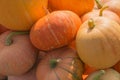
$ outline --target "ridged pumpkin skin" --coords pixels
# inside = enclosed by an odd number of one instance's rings
[[[70,10],[76,13],[80,16],[87,12],[91,11],[93,9],[94,5],[94,0],[48,0],[48,4],[51,9],[51,10],[55,11],[53,10]]]
[[[47,52],[47,53],[46,57],[43,58],[38,65],[37,68],[36,72],[37,80],[82,80],[82,74],[84,69],[83,68],[83,64],[79,58],[78,59],[78,54],[77,56],[76,50],[73,49],[68,47],[65,47],[61,48]],[[53,65],[51,67],[51,64],[53,64],[55,63],[51,63],[51,60],[55,60],[54,59],[58,61],[58,63],[53,66]]]
[[[68,44],[74,39],[79,28],[81,24],[81,20],[78,15],[77,15],[71,11],[55,11],[51,13],[37,21],[35,25],[32,28],[30,33],[30,37],[31,41],[35,47],[39,48],[38,49],[47,51],[50,50],[57,48],[62,47]]]
[[[13,30],[22,31],[29,30],[34,23],[36,21],[40,18],[44,16],[46,13],[44,9],[45,8],[47,8],[48,2],[48,0],[11,0],[9,3],[8,0],[0,0],[0,24],[4,25],[7,28]]]
[[[12,44],[9,46],[5,46],[5,42],[7,35],[11,32],[9,31],[6,32],[0,35],[0,74],[7,75],[19,75],[23,74],[29,70],[30,69],[31,69],[34,64],[35,63],[38,50],[34,47],[33,46],[30,41],[29,36],[30,35],[17,35],[12,38],[13,40],[13,44]]]
[[[82,59],[84,63],[88,64],[88,65],[97,69],[102,69],[106,68],[111,67],[117,63],[120,59],[120,25],[116,22],[113,20],[107,19],[109,18],[102,17],[98,17],[93,20],[95,25],[91,30],[89,26],[88,25],[88,20],[82,24],[78,31],[76,38],[76,47],[79,55],[81,59]]]

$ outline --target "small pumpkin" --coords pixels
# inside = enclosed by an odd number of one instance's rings
[[[73,49],[69,47],[64,47],[57,49],[47,52],[47,53],[46,57],[43,58],[38,65],[37,68],[36,72],[37,80],[81,80],[82,78],[83,68],[83,64],[80,59],[79,59],[77,55],[76,50]]]
[[[7,75],[19,75],[23,74],[29,70],[30,69],[31,69],[34,64],[36,60],[38,50],[34,47],[30,41],[29,36],[28,34],[24,35],[16,35],[12,31],[8,31],[0,35],[0,74]],[[9,44],[10,45],[6,44],[8,45],[4,44],[6,43],[6,38],[9,39],[13,39],[12,40],[13,43],[11,45]],[[11,41],[11,40],[8,40],[8,42]],[[6,37],[10,36],[9,37],[9,38]],[[15,36],[13,36],[14,34]],[[10,37],[11,35],[11,38]]]
[[[81,17],[82,21],[83,22],[91,18],[100,17],[106,17],[110,19],[114,20],[120,24],[120,17],[115,13],[109,10],[105,10],[110,7],[106,6],[104,6],[100,9],[94,10],[85,14]]]
[[[94,0],[48,0],[48,4],[51,9],[51,10],[55,11],[56,10],[70,10],[74,12],[80,16],[86,13],[87,12],[91,11],[93,9],[94,5]]]
[[[110,0],[103,5],[107,6],[105,5],[109,6],[108,10],[115,12],[120,18],[120,9],[119,4],[120,6],[120,0]]]
[[[113,20],[103,17],[96,17],[96,18],[85,21],[80,27],[77,34],[76,39],[76,48],[79,55],[82,61],[86,64],[94,68],[98,69],[102,69],[111,67],[117,63],[120,59],[120,44],[119,46],[120,42],[120,25],[116,22]]]
[[[16,76],[8,76],[8,80],[37,80],[36,77],[36,73],[35,75],[36,69],[33,69],[31,70],[26,73],[22,75]]]
[[[78,15],[77,16],[74,12],[70,11],[55,11],[38,20],[32,28],[30,32],[30,37],[31,41],[35,47],[39,48],[38,49],[47,51],[50,50],[57,48],[62,47],[66,45],[67,45],[74,40],[76,35],[77,31],[79,28],[81,24],[81,20]]]
[[[47,8],[48,2],[48,0],[36,0],[38,1],[34,0],[13,0],[9,2],[7,1],[9,0],[0,0],[0,24],[1,24],[7,28],[13,30],[21,31],[30,30],[31,26],[40,18],[46,15],[46,13],[44,9],[45,8]]]
[[[111,68],[107,68],[109,69],[99,70],[98,70],[94,72],[89,75],[88,76],[85,80],[120,80],[120,73],[115,70]]]

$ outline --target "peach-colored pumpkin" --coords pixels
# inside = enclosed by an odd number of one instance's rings
[[[45,56],[40,62],[37,67],[37,73],[36,71],[37,79],[38,80],[77,80],[75,79],[80,80],[82,79],[83,68],[83,64],[78,57],[76,51],[73,49],[68,47],[64,47],[62,48],[57,49],[47,52],[46,58]]]
[[[23,74],[29,70],[30,69],[31,69],[34,64],[35,63],[38,50],[34,47],[33,46],[30,41],[29,36],[30,35],[25,34],[27,35],[16,35],[12,37],[13,43],[11,45],[7,46],[6,47],[5,40],[6,42],[6,37],[11,33],[13,32],[10,31],[8,31],[0,35],[0,74],[7,75],[19,75]]]

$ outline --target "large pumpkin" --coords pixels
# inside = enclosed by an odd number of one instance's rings
[[[8,2],[8,0],[0,0],[0,24],[1,24],[8,28],[8,29],[15,30],[29,30],[36,20],[37,20],[41,17],[45,15],[46,13],[44,9],[44,8],[48,8],[47,7],[48,0],[12,0]]]
[[[94,0],[48,0],[48,4],[51,10],[70,10],[76,13],[80,16],[87,12],[91,11],[93,9],[94,5]]]
[[[11,35],[12,32],[10,31],[8,31],[0,35],[0,74],[7,75],[19,75],[23,74],[29,70],[30,69],[31,69],[34,64],[35,63],[38,50],[34,47],[33,46],[30,41],[29,36],[30,35],[17,35],[12,37],[13,42],[14,43],[8,46],[7,44],[7,47],[5,43],[7,36],[8,38],[9,33]],[[10,39],[9,37],[8,39]]]
[[[48,51],[46,57],[43,58],[40,62],[37,67],[37,73],[36,71],[37,79],[38,80],[82,80],[83,66],[83,64],[80,59],[79,59],[75,50],[71,48],[67,47],[62,47],[64,48],[60,48],[49,52]]]
[[[38,49],[47,51],[50,50],[57,48],[62,47],[66,45],[67,45],[74,40],[77,32],[81,24],[81,20],[78,15],[77,16],[74,12],[66,10],[67,11],[55,11],[49,14],[37,21],[33,27],[32,28],[30,33],[30,37],[31,41],[35,47],[39,48]]]
[[[120,25],[116,22],[113,20],[107,19],[109,18],[102,17],[98,17],[93,20],[92,19],[88,20],[82,24],[78,31],[76,38],[76,46],[78,53],[80,57],[83,61],[84,62],[90,66],[95,68],[98,69],[102,69],[106,68],[111,67],[117,63],[120,59]]]

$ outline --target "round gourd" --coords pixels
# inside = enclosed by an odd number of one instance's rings
[[[107,19],[109,18],[101,17],[96,17],[94,20],[92,19],[85,21],[80,27],[77,34],[76,39],[76,47],[79,55],[83,62],[84,62],[90,66],[95,68],[98,69],[102,69],[106,68],[111,67],[117,63],[120,59],[120,44],[119,46],[120,42],[120,25],[116,22],[113,20]]]
[[[46,8],[47,8],[48,0],[11,0],[9,3],[8,0],[0,0],[0,24],[4,25],[7,28],[13,30],[21,31],[30,30],[31,26],[40,18],[43,17],[46,13],[47,12],[43,9]]]
[[[7,36],[13,32],[10,31],[8,31],[0,35],[0,74],[7,75],[19,75],[23,74],[29,70],[30,69],[31,69],[34,64],[35,63],[38,50],[34,47],[33,46],[30,41],[29,36],[30,35],[16,35],[12,37],[13,43],[10,45],[9,46],[5,44],[6,42],[6,38],[9,37]]]
[[[120,17],[115,13],[109,10],[105,10],[110,7],[106,6],[103,6],[105,7],[100,8],[102,9],[94,10],[85,14],[81,17],[82,22],[83,22],[91,18],[99,17],[103,16],[101,17],[104,17],[114,20],[120,24]]]
[[[94,0],[48,0],[48,4],[51,9],[51,10],[55,11],[53,10],[70,10],[76,13],[80,16],[86,13],[87,12],[91,11],[93,9],[94,5]]]
[[[31,41],[35,47],[39,48],[38,49],[47,51],[50,50],[57,48],[62,47],[66,45],[67,45],[74,40],[77,32],[81,24],[81,20],[78,15],[77,16],[74,12],[70,11],[55,11],[49,14],[37,21],[33,27],[32,28],[30,32],[30,37]]]
[[[109,6],[108,10],[115,12],[120,18],[120,9],[119,4],[120,6],[120,0],[110,0],[103,5],[107,6],[105,5]]]
[[[43,58],[38,65],[37,68],[36,72],[37,80],[82,80],[83,66],[83,64],[80,59],[79,59],[75,50],[71,48],[67,47],[63,47],[63,48],[56,49],[52,51],[47,52],[47,53],[46,57]]]
[[[120,73],[115,70],[111,68],[110,68],[103,70],[99,70],[94,72],[90,74],[89,75],[85,80],[120,80]]]

